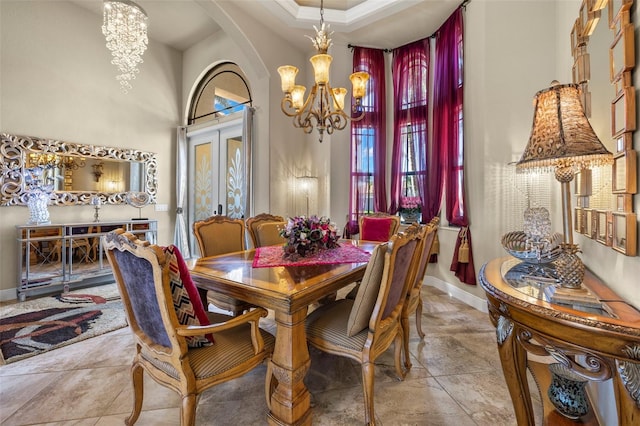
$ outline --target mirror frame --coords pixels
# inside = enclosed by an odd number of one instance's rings
[[[601,10],[608,6],[608,23],[603,19],[600,25],[608,24],[611,34],[611,42],[608,54],[609,60],[609,81],[598,83],[611,85],[611,114],[610,118],[611,136],[615,150],[611,189],[616,205],[607,210],[592,211],[592,224],[576,230],[586,236],[619,252],[629,256],[635,256],[637,252],[636,223],[632,200],[637,191],[636,152],[633,148],[633,133],[636,129],[636,110],[635,99],[636,91],[631,78],[631,73],[635,65],[635,48],[634,29],[630,12],[634,0],[583,0],[570,36],[574,68],[582,66],[586,71],[582,73],[573,70],[574,83],[580,84],[583,94],[584,108],[587,113],[591,110],[589,87],[589,65],[583,63],[594,56],[588,54],[589,38],[597,22],[588,26],[585,22],[585,16],[599,16]],[[590,192],[583,197],[578,194],[578,209],[589,209]]]
[[[25,190],[24,171],[27,152],[54,154],[68,156],[79,156],[87,158],[133,162],[140,162],[144,164],[144,190],[149,196],[151,205],[156,202],[157,188],[157,157],[155,153],[148,152],[132,149],[73,143],[51,139],[2,133],[0,149],[1,170],[0,179],[0,206],[27,205],[28,192]],[[90,204],[91,198],[96,195],[101,199],[102,204],[126,204],[126,192],[67,191],[53,191],[50,205],[83,205]]]

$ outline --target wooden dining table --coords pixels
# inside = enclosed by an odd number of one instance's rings
[[[276,324],[276,340],[274,352],[270,362],[277,385],[271,396],[270,410],[267,416],[268,423],[272,425],[310,425],[312,421],[309,392],[303,382],[310,365],[310,360],[305,331],[305,320],[309,305],[336,292],[343,287],[361,279],[366,267],[366,262],[293,266],[253,267],[255,249],[244,251],[198,259],[191,270],[192,278],[199,289],[206,307],[206,290],[213,290],[274,311]],[[354,240],[341,240],[339,244],[351,244],[371,253],[377,243]]]

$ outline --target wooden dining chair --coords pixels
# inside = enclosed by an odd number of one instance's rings
[[[243,219],[234,219],[224,216],[216,215],[200,221],[196,221],[193,225],[193,230],[198,246],[201,257],[212,256],[245,250],[245,225]],[[254,306],[241,300],[210,290],[206,293],[208,301],[217,307],[238,315]]]
[[[401,221],[399,216],[380,212],[379,212],[368,215],[360,216],[358,221],[359,225],[359,240],[385,242],[390,240],[391,236],[397,233],[400,226]],[[356,282],[355,286],[348,292],[345,298],[351,299],[355,298],[359,288],[360,282]]]
[[[423,304],[421,296],[422,283],[428,266],[434,241],[437,234],[439,223],[439,217],[435,217],[426,225],[420,225],[416,223],[411,225],[409,232],[417,232],[421,234],[421,239],[418,244],[410,279],[411,284],[407,293],[406,301],[401,312],[401,323],[403,330],[404,374],[410,370],[412,365],[410,360],[409,349],[410,326],[409,321],[409,316],[415,312],[416,330],[421,340],[425,335],[421,327],[421,323]]]
[[[382,242],[387,241],[399,230],[401,220],[399,216],[381,212],[378,212],[367,215],[360,216],[359,221],[359,239],[369,241],[378,241]]]
[[[409,285],[410,271],[418,243],[421,237],[419,233],[401,233],[391,236],[390,241],[382,243],[374,249],[355,299],[339,299],[321,306],[307,316],[306,323],[307,340],[312,345],[322,351],[354,360],[361,365],[365,411],[365,424],[375,425],[374,396],[374,374],[375,360],[394,343],[395,349],[394,357],[396,373],[399,379],[404,379],[401,362],[402,340],[402,332],[400,316]]]
[[[286,221],[282,216],[274,215],[267,213],[262,213],[246,219],[246,227],[252,242],[254,248],[280,244],[284,243],[286,240],[279,235],[279,231],[286,225]]]
[[[198,398],[202,392],[214,386],[246,374],[271,356],[275,342],[274,336],[259,327],[260,318],[267,316],[267,311],[261,308],[254,309],[245,314],[235,317],[206,312],[179,251],[173,246],[163,248],[138,239],[131,233],[118,229],[103,236],[103,246],[112,269],[123,303],[129,326],[134,336],[135,350],[131,371],[134,399],[132,412],[125,420],[125,424],[133,425],[139,417],[143,402],[143,377],[145,372],[156,382],[177,392],[181,396],[180,413],[180,426],[194,426]]]

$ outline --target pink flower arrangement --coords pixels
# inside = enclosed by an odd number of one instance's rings
[[[286,241],[284,248],[284,258],[294,260],[300,257],[308,256],[320,250],[329,249],[339,247],[337,242],[339,238],[336,227],[328,218],[324,217],[311,216],[308,218],[304,216],[289,218],[287,224],[280,234]]]
[[[421,211],[421,199],[417,195],[412,197],[401,197],[400,206],[400,211],[407,213],[417,213]]]

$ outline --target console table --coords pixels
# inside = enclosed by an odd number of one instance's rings
[[[543,425],[581,424],[594,425],[599,423],[594,407],[595,401],[590,400],[584,389],[586,382],[612,380],[619,426],[640,425],[640,312],[620,298],[599,279],[587,271],[583,285],[586,290],[578,291],[573,300],[547,276],[543,266],[522,263],[512,256],[493,260],[484,265],[479,273],[480,283],[486,293],[490,318],[496,329],[497,344],[504,374],[513,404],[518,425],[534,425],[534,416],[527,377],[527,369],[531,373],[540,391],[543,408]]]
[[[53,292],[60,289],[66,292],[72,287],[100,284],[113,281],[110,265],[103,254],[100,236],[119,227],[136,234],[139,238],[155,243],[157,236],[157,220],[125,220],[123,221],[76,223],[61,224],[17,225],[17,249],[20,254],[18,258],[17,295],[18,300],[23,301],[29,296]]]

